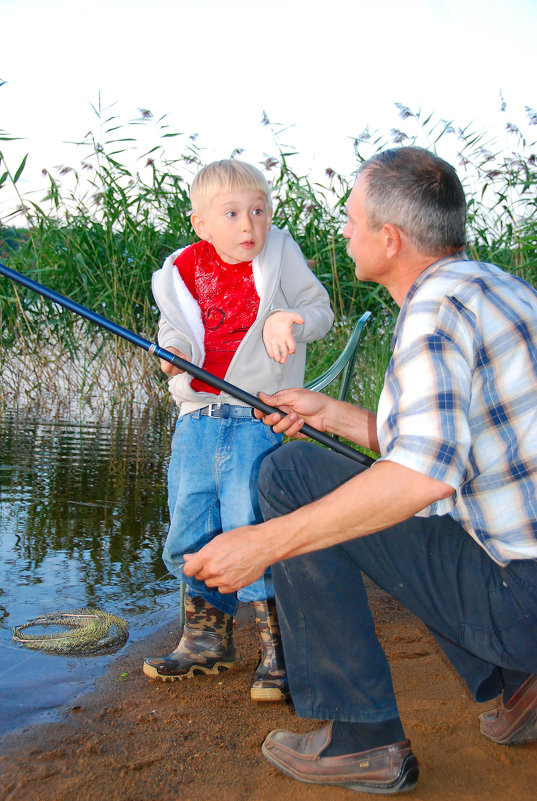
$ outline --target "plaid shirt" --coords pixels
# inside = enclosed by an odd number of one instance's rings
[[[473,262],[460,255],[433,263],[415,282],[401,308],[392,343],[392,354],[379,404],[377,425],[382,457],[455,487],[453,495],[421,511],[421,516],[450,514],[500,565],[515,559],[537,559],[537,292],[524,281],[489,264]]]

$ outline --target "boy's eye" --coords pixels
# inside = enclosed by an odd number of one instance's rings
[[[263,214],[264,213],[264,209],[262,208],[257,208],[252,211],[254,216],[259,216]]]
[[[230,210],[226,212],[226,216],[230,218],[232,218],[237,215],[236,214],[235,212]]]

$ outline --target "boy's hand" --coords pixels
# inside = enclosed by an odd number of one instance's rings
[[[304,318],[295,312],[278,311],[270,315],[265,322],[263,330],[263,339],[268,355],[276,362],[283,364],[287,361],[288,355],[295,353],[296,345],[292,334],[293,324],[304,325]]]
[[[180,373],[184,373],[185,371],[175,366],[169,362],[161,358],[160,364],[162,371],[171,377],[176,375]],[[173,354],[178,356],[186,361],[190,361],[189,357],[174,347],[167,347],[166,350]]]

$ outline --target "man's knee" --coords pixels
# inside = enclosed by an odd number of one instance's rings
[[[270,487],[272,483],[272,476],[276,473],[277,469],[274,463],[275,457],[281,448],[280,447],[266,456],[262,462],[259,471],[257,484],[258,492],[258,498],[262,515],[265,520],[278,516],[277,512],[272,509]]]
[[[261,464],[258,479],[258,494],[261,510],[265,520],[284,515],[304,504],[295,497],[296,482],[293,478],[296,474],[298,465],[304,463],[300,453],[304,448],[311,447],[311,443],[299,442],[293,442],[276,449],[266,456]]]
[[[293,511],[322,497],[350,479],[366,468],[353,460],[310,442],[302,441],[292,441],[272,452],[262,461],[258,482],[258,491],[261,510],[265,519],[276,517]]]

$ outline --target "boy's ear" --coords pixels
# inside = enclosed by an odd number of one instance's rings
[[[205,222],[198,214],[194,213],[191,216],[191,223],[193,227],[195,232],[199,238],[206,241],[210,240],[210,235]]]
[[[269,231],[271,227],[272,220],[273,214],[273,209],[271,208],[268,214],[267,219],[267,231]]]

